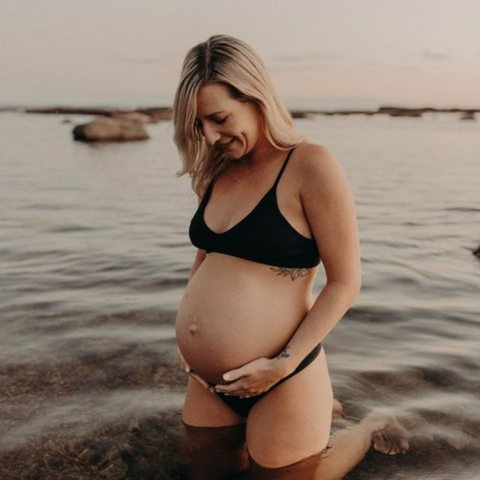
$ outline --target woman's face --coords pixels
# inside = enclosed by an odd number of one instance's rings
[[[232,97],[227,87],[221,83],[204,84],[200,89],[197,96],[197,114],[196,121],[201,133],[209,144],[223,150],[225,155],[232,158],[241,158],[258,145],[263,135],[261,120],[261,115],[257,106],[252,102],[242,102]]]

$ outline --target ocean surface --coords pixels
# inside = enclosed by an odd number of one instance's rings
[[[176,364],[174,326],[176,311],[196,252],[188,237],[188,224],[197,204],[188,177],[175,177],[181,163],[172,140],[173,127],[170,121],[147,126],[152,139],[140,143],[92,145],[73,142],[71,132],[74,125],[91,119],[83,116],[33,115],[12,112],[0,114],[0,478],[110,478],[127,479],[174,478],[179,460],[170,455],[187,380]],[[413,435],[409,453],[393,457],[372,451],[347,478],[357,479],[480,479],[480,260],[472,252],[480,243],[480,121],[461,121],[454,115],[431,114],[421,118],[392,118],[385,116],[315,117],[296,120],[297,127],[313,141],[329,147],[343,165],[351,185],[356,204],[362,249],[363,285],[359,299],[324,342],[336,398],[344,404],[345,422],[353,424],[378,407],[395,415]],[[322,269],[314,286],[319,293],[325,280]]]

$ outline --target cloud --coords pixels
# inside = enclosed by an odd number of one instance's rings
[[[427,60],[438,61],[444,61],[449,59],[450,57],[449,55],[439,52],[428,50],[424,50],[420,53],[421,57]]]

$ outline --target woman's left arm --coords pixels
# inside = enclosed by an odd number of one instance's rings
[[[293,371],[302,360],[318,343],[322,341],[349,309],[359,294],[361,286],[361,267],[359,237],[354,203],[349,184],[340,163],[327,148],[312,143],[301,160],[300,175],[301,179],[300,196],[313,236],[319,250],[326,274],[326,283],[316,299],[311,309],[307,314],[284,350],[277,358],[289,363],[288,371]]]
[[[215,390],[232,395],[256,395],[265,391],[278,381],[293,371],[316,345],[323,340],[351,306],[359,294],[361,283],[360,249],[354,203],[348,182],[340,164],[326,148],[319,145],[312,144],[304,149],[304,156],[300,160],[300,197],[315,241],[318,247],[325,270],[327,281],[307,315],[306,315],[283,351],[275,358],[259,358],[239,368],[225,373],[223,379],[232,383],[226,385],[216,385]]]

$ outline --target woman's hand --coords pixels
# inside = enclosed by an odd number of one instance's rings
[[[222,376],[224,380],[231,383],[225,384],[219,384],[215,385],[215,391],[224,393],[228,395],[237,396],[241,398],[255,396],[263,393],[268,390],[275,384],[290,373],[284,359],[280,358],[271,358],[262,357],[252,361],[237,369],[229,371]]]
[[[186,361],[182,354],[180,350],[177,345],[177,358],[180,365],[187,375],[191,377],[200,383],[203,387],[208,389],[213,392],[214,390],[212,386],[197,374],[193,372],[191,368]]]

